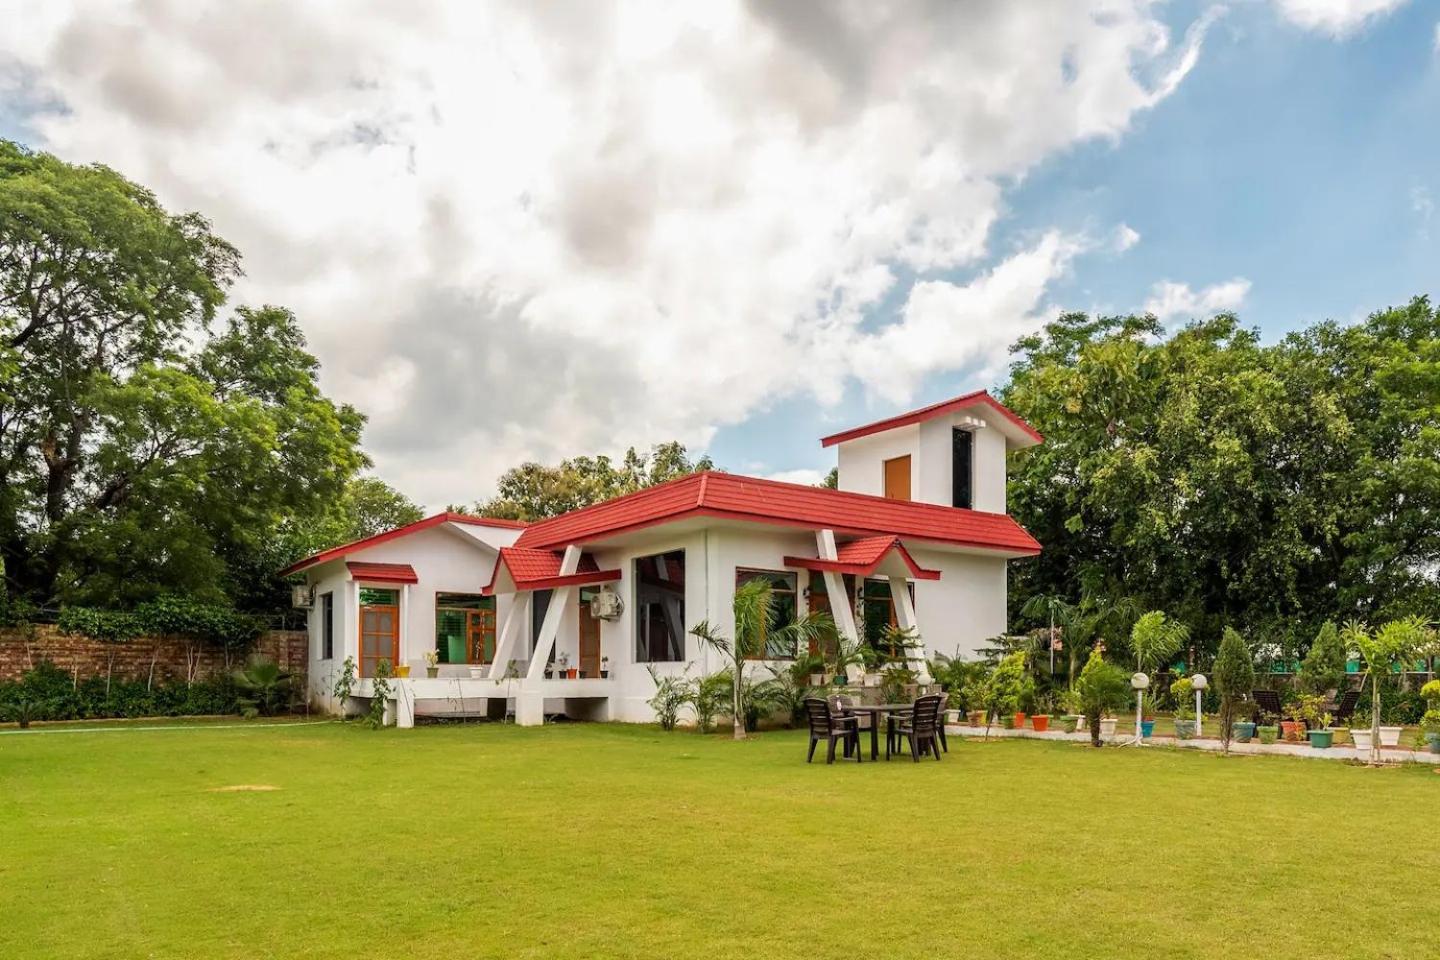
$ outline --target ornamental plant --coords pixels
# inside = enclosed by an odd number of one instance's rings
[[[1025,652],[1017,651],[1003,658],[994,669],[982,688],[981,701],[987,713],[986,736],[993,719],[1015,711],[1032,683],[1027,670]]]
[[[1420,694],[1427,702],[1429,706],[1421,721],[1423,729],[1429,733],[1440,734],[1440,680],[1431,680],[1421,687]]]
[[[1339,631],[1333,622],[1326,622],[1319,631],[1302,664],[1300,678],[1303,688],[1314,694],[1324,694],[1339,687],[1346,677],[1346,650]]]
[[[1223,751],[1228,754],[1237,707],[1253,688],[1255,678],[1253,658],[1243,638],[1236,630],[1227,625],[1223,633],[1213,672],[1213,679],[1221,700],[1221,738]]]
[[[1100,650],[1094,649],[1091,653],[1074,686],[1071,703],[1086,718],[1091,734],[1092,747],[1102,747],[1100,736],[1100,720],[1105,713],[1124,707],[1128,701],[1130,692],[1129,679],[1123,668],[1105,661]]]
[[[1372,741],[1370,761],[1377,765],[1381,760],[1379,728],[1382,714],[1381,687],[1386,677],[1401,671],[1406,663],[1412,662],[1419,653],[1433,644],[1433,639],[1427,623],[1419,616],[1389,621],[1374,632],[1362,622],[1354,620],[1347,623],[1340,636],[1348,649],[1356,651],[1364,660],[1370,680],[1372,699],[1370,712]]]

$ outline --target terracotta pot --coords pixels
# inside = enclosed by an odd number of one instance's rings
[[[568,679],[576,679],[578,675],[578,668],[567,668],[566,675]]]
[[[1036,715],[1031,718],[1032,727],[1037,732],[1046,732],[1048,729],[1050,718],[1048,715]]]
[[[1303,723],[1299,721],[1287,721],[1281,721],[1281,729],[1283,738],[1287,741],[1292,742],[1299,742],[1305,739],[1305,727]]]
[[[1019,728],[1023,728],[1027,717],[1027,713],[1020,711],[1014,712],[1014,727]]]

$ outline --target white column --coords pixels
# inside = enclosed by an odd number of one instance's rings
[[[501,627],[492,663],[487,673],[489,679],[502,679],[514,654],[514,649],[522,632],[522,627],[530,615],[532,596],[532,591],[517,591],[511,603],[509,612]]]
[[[415,722],[415,701],[413,688],[409,679],[396,679],[391,681],[394,710],[394,720],[397,728],[406,729],[414,728]]]
[[[558,630],[575,588],[567,586],[554,589],[540,632],[535,641],[535,647],[526,676],[533,681],[542,679],[544,666],[554,648]],[[579,546],[573,545],[567,547],[561,563],[559,576],[571,576],[577,571],[581,553]],[[517,702],[517,723],[519,714],[519,706]]]
[[[889,576],[892,601],[895,607],[897,624],[903,630],[914,630],[918,633],[918,624],[907,581],[905,577]],[[921,648],[920,652],[912,652],[909,666],[918,673],[921,683],[930,683],[931,679],[928,670],[928,663]]]
[[[850,645],[858,646],[860,639],[852,607],[844,586],[843,574],[825,570],[823,576],[833,618],[840,636]],[[816,531],[817,554],[820,559],[833,561],[839,558],[832,529],[822,529]],[[856,683],[863,681],[864,665],[852,664],[847,669],[847,679]]]

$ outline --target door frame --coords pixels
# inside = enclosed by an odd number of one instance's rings
[[[366,666],[367,658],[364,653],[365,643],[365,611],[390,612],[392,617],[391,659],[392,677],[399,664],[400,652],[400,605],[397,597],[397,604],[390,605],[357,604],[358,611],[357,622],[357,659],[358,677],[363,678],[373,677],[373,672],[367,672]],[[377,661],[384,657],[372,657]]]

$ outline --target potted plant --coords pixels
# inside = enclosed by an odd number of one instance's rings
[[[1310,726],[1318,724],[1320,716],[1320,707],[1323,701],[1318,694],[1301,693],[1285,706],[1284,711],[1285,719],[1280,723],[1285,741],[1299,742],[1307,738],[1307,732]]]
[[[600,666],[600,677],[605,680],[609,675],[609,661],[608,656],[602,656]]]
[[[1274,725],[1260,725],[1256,727],[1256,733],[1259,739],[1262,744],[1275,744],[1279,735],[1279,728]]]
[[[1046,693],[1035,697],[1035,708],[1037,712],[1031,716],[1031,726],[1037,732],[1047,732],[1051,717],[1050,715],[1054,708],[1054,700],[1051,694]]]
[[[1162,611],[1149,611],[1137,619],[1131,630],[1130,647],[1135,656],[1136,672],[1152,674],[1159,665],[1166,663],[1185,645],[1189,638],[1189,628],[1177,621],[1168,619]],[[1144,697],[1143,691],[1137,691],[1136,714],[1136,734],[1142,738],[1146,735],[1143,729]]]
[[[1118,718],[1111,716],[1100,719],[1100,734],[1102,738],[1109,738],[1115,735],[1118,723]]]
[[[557,654],[555,661],[556,665],[556,679],[566,679],[568,671],[568,654]]]
[[[1018,707],[1022,691],[1029,679],[1026,667],[1026,658],[1023,651],[1016,651],[1006,656],[995,666],[979,689],[979,698],[988,718],[997,718],[1006,729],[1017,726]]]
[[[1352,725],[1349,731],[1350,737],[1353,745],[1359,753],[1369,754],[1372,750],[1374,741],[1370,715],[1368,709],[1358,709],[1352,719]]]
[[[1381,727],[1381,685],[1387,675],[1398,672],[1434,641],[1427,623],[1420,616],[1391,621],[1373,631],[1361,622],[1353,621],[1346,624],[1341,636],[1349,650],[1358,652],[1365,662],[1371,685],[1372,699],[1370,712],[1372,737],[1369,747],[1370,762],[1380,763],[1379,747],[1386,745],[1398,745],[1400,727]]]
[[[986,711],[982,710],[969,710],[968,715],[969,726],[978,727],[985,723]]]
[[[425,653],[426,669],[426,674],[428,678],[436,678],[438,675],[438,651],[434,650],[430,650]]]
[[[395,675],[398,678],[408,678],[410,674],[411,668],[408,663],[402,663],[397,665]]]
[[[1212,679],[1221,699],[1220,730],[1223,750],[1228,753],[1232,737],[1247,743],[1255,735],[1255,723],[1236,719],[1238,706],[1252,689],[1254,682],[1254,669],[1253,654],[1242,636],[1232,627],[1226,626],[1222,632],[1221,643],[1215,660]]]
[[[1177,704],[1174,716],[1175,735],[1178,740],[1194,739],[1195,733],[1195,718],[1192,703],[1194,690],[1191,677],[1181,677],[1172,683],[1169,689],[1171,696],[1175,698]]]
[[[1232,738],[1238,742],[1247,743],[1254,737],[1256,729],[1256,723],[1249,721],[1236,721],[1231,725]]]
[[[1429,750],[1433,754],[1440,754],[1440,680],[1432,680],[1423,685],[1420,691],[1421,696],[1430,704],[1421,722],[1424,738]]]
[[[1318,749],[1328,749],[1333,745],[1334,732],[1331,726],[1333,719],[1329,712],[1322,715],[1319,728],[1309,730],[1307,734],[1311,747]]]

